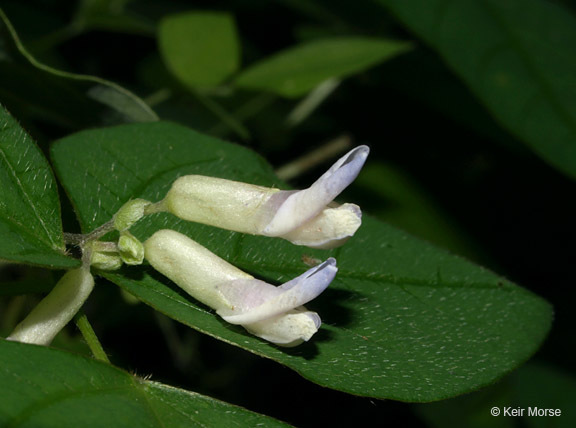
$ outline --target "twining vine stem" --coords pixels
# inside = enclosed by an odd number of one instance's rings
[[[98,239],[113,230],[114,230],[114,220],[112,219],[87,234],[64,233],[64,239],[66,244],[73,245],[83,246],[87,242]]]

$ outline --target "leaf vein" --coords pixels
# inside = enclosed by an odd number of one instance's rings
[[[24,185],[20,180],[16,171],[14,167],[10,161],[4,149],[0,145],[0,153],[8,169],[17,188],[23,196],[23,198],[26,203],[31,209],[34,215],[40,224],[45,233],[45,236],[42,240],[43,242],[48,244],[52,248],[56,249],[60,248],[58,244],[52,240],[50,232],[41,215],[38,213],[37,208],[34,204]],[[6,126],[2,131],[2,132],[6,132]],[[44,238],[48,238],[47,242]],[[39,238],[38,236],[35,237]]]

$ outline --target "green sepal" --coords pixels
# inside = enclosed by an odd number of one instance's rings
[[[118,242],[118,247],[120,256],[123,262],[129,265],[139,265],[143,263],[144,257],[144,247],[142,243],[135,237],[127,231],[123,231]]]
[[[127,230],[145,215],[145,208],[152,203],[151,202],[143,199],[132,199],[122,206],[118,212],[114,215],[114,225],[115,229],[121,232]]]
[[[90,265],[95,268],[108,271],[115,270],[119,269],[122,265],[123,261],[118,252],[92,250]]]

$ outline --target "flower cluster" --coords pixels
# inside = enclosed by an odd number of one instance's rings
[[[359,146],[340,159],[308,189],[297,191],[285,191],[211,177],[191,175],[177,179],[162,201],[154,203],[140,199],[130,200],[119,210],[111,221],[87,236],[93,237],[83,244],[83,266],[65,274],[51,292],[15,329],[8,339],[47,345],[78,311],[95,285],[89,266],[106,270],[118,269],[122,264],[139,265],[145,259],[155,268],[196,299],[212,308],[228,323],[241,325],[252,334],[281,346],[295,346],[310,339],[319,329],[321,322],[317,313],[307,310],[303,305],[320,295],[329,285],[337,273],[336,259],[330,258],[280,286],[273,286],[238,269],[186,236],[172,230],[158,230],[143,244],[129,232],[130,227],[146,214],[165,211],[184,219],[245,233],[284,238],[295,244],[316,248],[332,248],[342,245],[361,225],[361,209],[353,204],[338,205],[332,202],[356,177],[364,164],[369,151],[367,146]],[[102,242],[97,239],[112,229],[119,231],[118,242]]]
[[[335,205],[333,201],[357,176],[365,161],[369,151],[367,146],[359,146],[340,159],[308,189],[297,191],[287,191],[205,176],[189,175],[176,180],[163,201],[157,204],[155,210],[169,212],[185,220],[198,222],[245,233],[284,238],[295,244],[318,248],[333,248],[342,244],[355,233],[361,223],[361,210],[354,204]],[[292,280],[278,287],[257,279],[239,270],[182,234],[169,230],[160,230],[145,242],[145,257],[155,269],[162,273],[196,299],[211,307],[227,322],[241,325],[254,335],[282,346],[294,346],[310,339],[320,326],[320,318],[317,313],[308,311],[303,305],[318,296],[330,283],[337,273],[336,260],[331,258]]]

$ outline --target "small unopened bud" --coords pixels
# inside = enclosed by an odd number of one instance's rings
[[[94,241],[89,244],[91,246],[87,249],[90,253],[90,265],[97,269],[110,271],[119,269],[122,266],[123,262],[119,254],[117,245],[113,242]]]
[[[97,269],[110,271],[119,269],[123,263],[122,259],[118,253],[94,251],[92,251],[90,265]]]
[[[114,216],[114,228],[119,231],[124,231],[128,229],[145,215],[145,208],[151,204],[151,202],[141,199],[133,199],[124,204]]]
[[[118,242],[118,248],[121,259],[125,263],[129,265],[138,265],[142,264],[144,257],[144,247],[142,243],[135,237],[127,231],[122,232]]]

